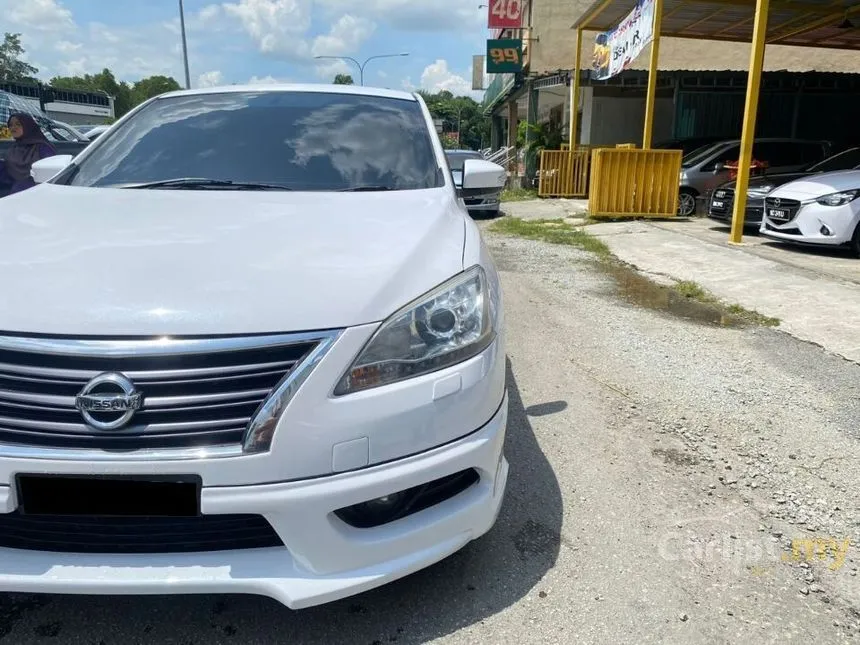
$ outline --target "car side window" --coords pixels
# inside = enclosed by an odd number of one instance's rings
[[[729,163],[736,162],[740,155],[740,145],[734,145],[718,153],[706,164],[700,169],[704,172],[712,172],[716,169],[716,165],[719,163],[725,164]]]
[[[785,141],[786,142],[764,142],[756,146],[755,157],[760,161],[767,162],[770,168],[804,166],[810,163],[810,155],[815,153],[815,144]],[[817,145],[817,154],[821,155],[821,147]]]

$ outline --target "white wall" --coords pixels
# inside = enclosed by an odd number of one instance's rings
[[[644,125],[645,99],[641,97],[629,97],[593,96],[593,88],[583,88],[589,91],[585,93],[583,104],[581,143],[595,145],[613,145],[619,143],[635,143],[641,147]],[[653,142],[671,138],[672,134],[674,107],[672,98],[656,98]]]

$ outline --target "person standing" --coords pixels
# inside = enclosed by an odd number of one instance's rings
[[[32,116],[20,112],[9,116],[7,124],[14,142],[12,146],[7,152],[5,160],[0,161],[0,186],[8,190],[10,195],[36,185],[29,172],[33,163],[41,159],[55,155],[56,151],[47,139]]]

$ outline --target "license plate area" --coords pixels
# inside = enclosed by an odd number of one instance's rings
[[[202,483],[199,476],[80,476],[17,474],[16,479],[19,513],[26,515],[144,517],[197,517],[200,513],[200,499]]]
[[[768,209],[768,215],[771,219],[775,220],[786,221],[790,219],[790,215],[789,211],[782,209]]]

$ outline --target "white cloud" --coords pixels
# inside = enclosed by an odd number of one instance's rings
[[[346,12],[378,22],[384,22],[398,29],[417,31],[448,31],[475,32],[485,24],[486,14],[484,10],[478,8],[478,2],[463,2],[463,0],[435,0],[431,2],[424,2],[413,0],[363,0],[359,3],[354,0],[317,0],[321,5],[327,8],[331,15],[337,15]]]
[[[316,62],[316,70],[317,76],[331,82],[337,74],[348,74],[352,76],[356,85],[359,81],[359,71],[356,67],[343,60],[325,60]]]
[[[9,24],[26,29],[28,31],[57,32],[72,31],[75,27],[71,11],[66,8],[57,0],[25,0],[21,2],[13,2],[10,0],[0,3],[0,14]]]
[[[357,50],[374,32],[376,24],[365,18],[359,18],[346,13],[335,23],[331,27],[328,35],[320,35],[315,38],[312,45],[312,52],[313,56],[324,55],[343,55]]]
[[[203,88],[220,86],[224,84],[224,77],[221,71],[217,70],[212,70],[199,75],[197,82],[197,87]]]
[[[311,26],[311,0],[241,0],[237,3],[224,3],[223,8],[228,16],[239,20],[246,32],[252,39],[262,53],[294,59],[308,58],[310,47],[305,37]]]
[[[69,55],[79,50],[84,46],[80,43],[76,43],[65,40],[60,40],[55,44],[54,49],[59,52],[65,55]]]
[[[266,75],[268,76],[262,77],[252,76],[247,83],[250,85],[271,85],[280,84],[288,82],[283,80],[278,79],[270,75]]]
[[[482,92],[471,90],[471,83],[464,78],[449,69],[447,61],[443,59],[438,59],[433,63],[427,66],[422,73],[420,83],[420,88],[434,93],[446,90],[457,96],[470,96],[479,100]],[[407,78],[404,82],[404,88],[407,84],[411,85],[411,81]]]

